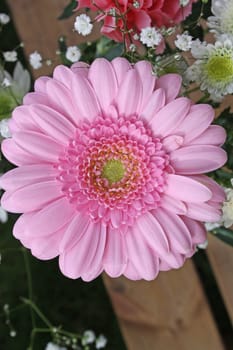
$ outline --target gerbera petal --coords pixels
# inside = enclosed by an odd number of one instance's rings
[[[215,125],[210,125],[206,131],[205,131],[199,136],[193,140],[192,139],[192,144],[209,145],[219,146],[223,145],[226,139],[226,132],[222,127]]]
[[[52,202],[39,211],[35,213],[29,221],[27,225],[28,230],[32,237],[37,236],[45,236],[53,233],[57,231],[64,226],[71,220],[74,215],[75,211],[74,206],[70,204],[66,197],[62,197]]]
[[[26,105],[37,104],[50,105],[49,100],[46,94],[38,92],[30,92],[25,95],[23,99],[23,104]]]
[[[178,199],[170,196],[166,194],[164,194],[161,201],[160,206],[165,209],[179,215],[185,215],[187,211],[187,207],[186,207],[185,203]]]
[[[118,94],[116,98],[116,104],[118,108],[119,114],[122,116],[129,116],[133,114],[138,113],[137,112],[141,105],[142,91],[142,85],[141,80],[136,70],[129,70],[126,74],[124,79],[120,85]]]
[[[166,194],[172,197],[182,201],[187,202],[199,203],[207,201],[212,197],[212,194],[208,187],[205,186],[197,181],[196,181],[190,177],[173,174],[169,174],[167,178],[167,181]]]
[[[176,251],[182,254],[186,254],[188,252],[192,249],[192,244],[191,235],[188,228],[187,227],[179,216],[170,212],[168,213],[164,210],[160,208],[159,207],[156,211],[152,211],[158,221],[165,231],[169,242],[170,247],[172,252]]]
[[[165,101],[165,94],[163,89],[158,89],[154,91],[147,101],[147,102],[140,114],[143,119],[144,117],[146,121],[150,122],[155,116],[158,111],[163,107],[164,107]]]
[[[69,249],[77,243],[85,232],[87,227],[89,224],[90,219],[87,215],[83,214],[85,213],[77,212],[65,231],[59,245],[60,252],[64,252],[64,251]]]
[[[53,180],[49,181],[31,184],[29,185],[10,192],[8,191],[4,193],[1,199],[1,203],[2,207],[6,210],[10,212],[20,213],[25,212],[29,212],[43,208],[47,204],[52,201],[62,196],[63,194],[61,190],[61,187],[57,181]]]
[[[127,263],[127,256],[128,258],[125,242],[125,236],[120,233],[119,230],[108,228],[107,232],[107,236],[106,245],[103,261],[103,265],[106,272],[108,274],[112,277],[117,277],[121,275],[124,271]]]
[[[190,108],[191,103],[189,99],[182,97],[179,98],[169,103],[157,113],[151,121],[150,124],[155,135],[160,135],[164,137],[168,135],[178,127],[178,126],[185,117],[187,114]]]
[[[59,261],[60,267],[63,273],[67,276],[71,278],[76,278],[81,277],[83,273],[88,272],[88,269],[90,269],[90,265],[95,257],[98,249],[99,242],[103,243],[104,233],[102,239],[101,235],[103,229],[100,223],[96,224],[90,221],[85,233],[78,242],[70,249],[61,254]],[[92,266],[93,271],[97,269],[98,271],[98,267]],[[103,253],[103,246],[102,248],[102,255]]]
[[[194,220],[191,219],[185,216],[182,216],[182,220],[183,220],[185,224],[188,228],[191,234],[193,243],[195,245],[202,243],[207,239],[207,235],[206,230],[203,224]]]
[[[61,114],[53,109],[47,106],[41,105],[32,105],[29,109],[33,118],[35,122],[42,131],[62,144],[66,145],[71,137],[74,136],[75,129],[72,123],[66,118]]]
[[[35,123],[28,110],[28,106],[19,106],[13,111],[12,116],[13,119],[16,124],[21,131],[26,131],[24,130],[31,131],[39,131],[39,129],[36,123]]]
[[[69,89],[71,88],[71,83],[73,75],[73,74],[72,70],[67,67],[63,65],[59,65],[55,67],[53,74],[53,78],[63,84]]]
[[[14,133],[13,138],[16,144],[22,149],[45,162],[54,162],[58,161],[59,156],[64,150],[64,146],[63,146],[50,137],[36,132],[28,131],[22,132]]]
[[[88,74],[89,66],[90,65],[84,62],[78,62],[74,63],[71,67],[71,71],[75,73],[76,74],[82,75],[83,76],[87,78]]]
[[[149,281],[155,279],[158,273],[159,269],[159,262],[158,258],[149,247],[141,236],[138,231],[133,229],[129,229],[125,237],[128,254],[130,258],[130,262],[135,268],[137,272],[140,279],[142,278]]]
[[[194,176],[190,176],[195,180],[198,181],[208,187],[212,193],[211,201],[217,202],[221,202],[220,203],[225,201],[226,195],[224,189],[212,179],[210,177],[203,175],[192,175]]]
[[[101,113],[101,109],[95,93],[91,85],[88,80],[84,77],[79,75],[74,75],[72,82],[73,95],[74,99],[74,103],[76,107],[78,113],[77,117],[77,121],[81,118],[85,118],[90,121],[93,121],[94,118]]]
[[[185,255],[183,255],[177,252],[170,252],[163,256],[160,261],[160,270],[163,271],[167,271],[171,269],[177,269],[181,267],[184,263],[185,259]]]
[[[209,126],[213,120],[215,115],[214,110],[212,107],[206,104],[198,104],[200,105],[195,105],[191,106],[190,111],[186,117],[179,126],[179,132],[184,136],[185,144],[189,143],[194,139],[203,133]]]
[[[43,76],[36,79],[34,86],[34,90],[37,92],[42,92],[43,94],[45,90],[46,92],[46,86],[47,82],[53,80],[49,77]]]
[[[151,63],[150,63],[146,61],[138,61],[134,66],[134,67],[137,71],[140,77],[142,85],[142,95],[141,108],[143,109],[145,105],[153,91],[155,86],[156,78],[152,73],[152,68]]]
[[[187,206],[187,216],[195,220],[201,221],[204,222],[218,222],[220,219],[222,214],[221,210],[218,209],[213,206],[206,203],[202,203],[201,205],[194,203],[188,203]]]
[[[113,59],[111,63],[113,67],[117,78],[118,84],[119,86],[121,83],[125,78],[126,73],[131,69],[132,69],[132,67],[128,60],[124,59],[126,58],[116,57],[118,58]]]
[[[50,180],[55,180],[57,173],[57,169],[53,165],[47,164],[37,164],[33,165],[27,165],[19,167],[11,170],[0,177],[0,187],[6,190],[15,190],[20,188],[24,186],[36,183],[43,182]]]
[[[177,74],[171,74],[173,73],[164,75],[157,80],[156,84],[156,88],[161,88],[165,91],[166,99],[166,103],[168,103],[175,99],[179,93],[181,88],[182,80],[181,76],[180,76]]]
[[[115,72],[110,62],[103,58],[95,60],[89,69],[88,78],[92,85],[98,98],[101,107],[103,111],[107,112],[109,106],[113,101],[117,93],[118,86],[116,77]]]
[[[44,237],[36,237],[32,239],[30,239],[30,247],[32,254],[33,255],[38,258],[42,260],[47,260],[52,259],[58,256],[59,254],[59,243],[62,238],[64,233],[63,228],[58,231],[54,233],[51,235]]]
[[[25,151],[20,147],[17,145],[13,139],[4,139],[1,145],[1,150],[5,157],[12,163],[18,166],[23,165],[34,164],[40,162],[40,158]]]
[[[227,160],[227,156],[225,151],[218,147],[210,145],[194,145],[192,146],[183,147],[174,151],[170,155],[171,163],[177,173],[182,174],[197,174],[209,172],[215,170],[220,167],[224,165]]]

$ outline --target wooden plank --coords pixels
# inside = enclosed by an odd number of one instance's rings
[[[223,346],[211,314],[200,283],[195,270],[191,261],[187,261],[183,268],[160,274],[156,280],[151,282],[139,281],[130,281],[123,277],[112,279],[105,275],[104,280],[105,284],[110,296],[122,330],[127,346],[128,350],[188,350],[223,350]]]
[[[58,45],[57,41],[60,36],[66,36],[68,46],[72,45],[76,45],[87,40],[95,40],[99,35],[97,31],[93,32],[93,34],[86,37],[79,35],[73,31],[74,21],[74,17],[60,21],[57,19],[69,1],[70,0],[11,0],[7,0],[8,5],[9,5],[16,28],[19,35],[24,44],[24,51],[27,56],[32,52],[37,51],[41,53],[43,58],[53,59],[53,64],[50,66],[43,65],[41,69],[32,71],[34,78],[43,75],[50,75],[57,64],[60,63],[55,51],[58,49]]]
[[[213,270],[223,298],[233,325],[233,273],[232,275],[233,267],[233,248],[218,239],[212,235],[209,235],[209,246],[207,252]]]
[[[113,303],[117,315],[129,350],[171,350],[204,350],[208,349],[215,350],[224,350],[195,271],[190,260],[180,271],[172,271],[168,273],[161,273],[158,279],[150,283],[142,281],[136,282],[130,281],[124,278],[114,279],[104,276],[105,284]],[[35,50],[41,52],[44,57],[53,57],[57,47],[56,40],[59,35],[66,35],[68,39],[68,46],[78,42],[78,36],[72,32],[73,20],[58,22],[57,18],[68,1],[62,0],[42,0],[38,1],[24,0],[8,0],[16,26],[21,39],[25,44],[25,51],[27,55]],[[33,72],[34,76],[51,73],[53,67],[44,67],[43,69]]]

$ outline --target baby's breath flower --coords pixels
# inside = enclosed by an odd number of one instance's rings
[[[8,220],[8,215],[6,211],[0,206],[0,222],[2,223],[6,223]]]
[[[38,69],[42,67],[42,58],[41,54],[36,51],[35,51],[29,55],[29,62],[31,66],[35,69]]]
[[[61,347],[56,344],[52,343],[53,342],[49,342],[46,346],[45,350],[67,350],[67,348],[65,347]]]
[[[4,138],[10,138],[11,136],[11,135],[8,124],[9,120],[10,119],[2,119],[0,122],[0,135]],[[0,220],[1,222],[1,218],[0,216]],[[0,215],[1,217],[1,213]]]
[[[3,52],[3,56],[5,61],[8,62],[16,62],[17,60],[17,52],[14,50],[10,51]]]
[[[134,52],[136,51],[136,45],[134,44],[130,44],[129,49],[129,51]]]
[[[86,330],[83,335],[81,342],[83,346],[88,345],[86,344],[90,344],[94,342],[96,338],[95,333],[91,330]]]
[[[91,22],[91,18],[85,14],[80,14],[82,15],[77,16],[74,25],[74,29],[80,34],[84,36],[88,35],[91,33],[93,26],[93,25]]]
[[[6,77],[5,77],[2,82],[1,85],[3,88],[6,88],[11,86],[11,81]]]
[[[10,18],[7,14],[3,13],[0,13],[0,23],[1,25],[5,25],[9,23],[10,19]]]
[[[226,200],[223,204],[223,209],[222,207],[223,214],[222,218],[223,224],[227,229],[233,225],[233,189],[231,188],[227,188],[226,190],[225,188],[226,196],[227,196]],[[233,179],[231,179],[231,183],[233,187]]]
[[[191,52],[193,57],[197,59],[195,63],[187,69],[186,76],[186,81],[200,82],[200,88],[202,91],[207,90],[213,100],[214,99],[219,100],[225,95],[233,93],[233,42],[229,39],[225,39],[227,37],[223,36],[218,38],[220,39],[214,44],[207,44],[204,42],[202,43],[198,40],[193,42]]]
[[[73,63],[74,63],[80,60],[81,54],[81,53],[80,49],[76,46],[71,46],[69,47],[68,47],[65,55],[68,60]]]
[[[101,336],[100,334],[96,340],[96,344],[95,342],[96,349],[101,349],[105,347],[107,343],[107,338],[103,335],[101,333]]]
[[[161,42],[162,38],[162,36],[160,32],[154,27],[146,27],[141,30],[140,37],[140,41],[148,47],[152,47],[156,46]]]
[[[191,49],[192,43],[192,35],[191,37],[188,33],[184,33],[180,35],[179,33],[177,36],[175,42],[176,47],[182,51],[189,51]]]

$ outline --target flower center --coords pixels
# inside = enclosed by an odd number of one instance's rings
[[[210,79],[214,81],[218,81],[225,82],[231,81],[233,76],[233,61],[231,55],[222,53],[221,55],[212,56],[207,63],[207,71]]]
[[[107,179],[110,184],[116,183],[117,182],[123,179],[125,173],[125,169],[121,161],[116,159],[111,159],[107,161],[103,168],[101,175],[102,177]]]

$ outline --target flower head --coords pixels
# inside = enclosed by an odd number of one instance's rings
[[[212,4],[211,8],[212,12],[215,15],[208,18],[208,24],[211,29],[217,36],[223,34],[227,34],[231,36],[233,36],[233,20],[232,22],[233,14],[233,0],[212,0]]]
[[[147,28],[143,28],[140,34],[140,41],[148,47],[154,47],[160,44],[161,40],[162,40],[162,36],[156,28],[152,27],[145,27]]]
[[[101,0],[96,3],[90,0],[80,0],[78,3],[78,9],[83,8],[89,8],[95,11],[101,10],[101,13],[97,16],[97,20],[105,20],[101,30],[103,34],[116,41],[124,41],[129,44],[132,42],[135,34],[139,34],[143,28],[152,27],[171,27],[185,19],[191,12],[192,4],[198,0],[186,0],[181,2],[180,0],[138,1],[129,0],[116,3],[114,0],[107,1]]]
[[[37,70],[38,68],[39,70],[42,66],[42,58],[41,54],[36,51],[35,51],[29,55],[29,62],[32,67]]]
[[[3,56],[5,61],[8,62],[16,62],[18,58],[17,55],[17,53],[14,49],[13,51],[9,51],[3,52]]]
[[[1,25],[5,25],[9,23],[10,19],[10,18],[7,14],[3,13],[0,13],[0,23]]]
[[[193,43],[191,51],[194,58],[197,58],[196,62],[188,68],[186,76],[188,80],[193,81],[200,82],[200,86],[201,90],[207,90],[213,99],[219,100],[225,95],[233,93],[233,42],[229,39],[223,36],[214,44],[210,44],[202,43],[198,40]]]
[[[93,24],[91,22],[91,18],[85,14],[80,14],[82,15],[77,16],[74,25],[74,27],[77,32],[82,35],[85,36],[90,34],[93,28]]]
[[[80,60],[81,54],[81,52],[77,46],[71,46],[67,48],[66,54],[65,54],[67,59],[71,62],[74,63]]]
[[[226,154],[219,146],[225,141],[225,133],[222,127],[210,125],[214,117],[214,110],[208,105],[194,105],[189,99],[178,96],[182,79],[174,73],[157,78],[152,74],[152,67],[149,62],[141,61],[132,66],[126,59],[117,58],[110,62],[104,59],[97,59],[89,66],[83,63],[74,64],[71,70],[63,66],[56,67],[53,78],[40,77],[35,84],[35,92],[26,95],[23,106],[15,108],[10,124],[12,138],[3,141],[2,151],[9,160],[19,167],[1,176],[0,184],[6,191],[1,199],[2,206],[9,211],[23,214],[15,224],[13,234],[40,259],[49,259],[59,256],[59,262],[62,272],[71,278],[81,277],[87,281],[94,279],[104,270],[113,278],[122,274],[131,279],[154,279],[160,270],[167,270],[180,267],[196,250],[196,245],[206,240],[206,233],[202,222],[217,222],[221,215],[220,207],[225,193],[215,182],[202,174],[216,169],[226,162]]]

